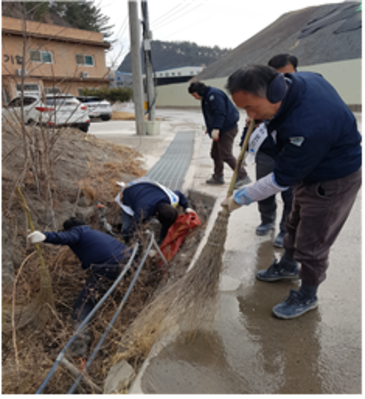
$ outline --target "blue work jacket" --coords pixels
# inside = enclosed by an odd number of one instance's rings
[[[239,114],[235,106],[226,94],[221,90],[208,86],[207,86],[201,100],[201,105],[207,130],[210,136],[213,129],[219,129],[221,134],[236,127],[239,119]]]
[[[157,185],[146,182],[147,183],[139,183],[126,188],[123,193],[122,203],[130,207],[134,212],[133,218],[136,222],[145,221],[155,216],[160,205],[165,204],[171,204],[170,200],[166,192]],[[185,209],[188,208],[188,202],[185,196],[181,192],[176,190],[177,191],[173,191],[179,198],[179,205]]]
[[[121,262],[126,255],[129,256],[130,252],[121,242],[107,234],[93,229],[89,226],[84,225],[74,227],[64,232],[44,232],[46,239],[44,242],[59,245],[68,245],[82,263],[82,269],[88,269],[91,264],[100,265],[115,264]]]
[[[287,187],[303,181],[305,184],[309,184],[342,178],[358,170],[361,166],[361,137],[358,131],[355,117],[336,91],[321,75],[310,72],[298,72],[294,74],[285,74],[291,81],[286,96],[274,118],[267,123],[268,133],[275,137],[279,152],[276,157],[274,172],[276,182],[283,187]]]

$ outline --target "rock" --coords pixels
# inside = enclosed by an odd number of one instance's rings
[[[133,377],[135,376],[135,372],[132,366],[130,366],[128,362],[124,360],[113,366],[110,370],[104,384],[104,394],[115,394],[119,393],[123,388],[127,388],[131,382]]]

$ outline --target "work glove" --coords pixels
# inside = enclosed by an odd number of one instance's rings
[[[39,231],[35,231],[31,233],[30,233],[27,238],[29,239],[32,244],[39,243],[45,241],[46,237],[46,235],[45,235]]]
[[[116,184],[117,185],[123,188],[127,185],[123,182],[121,181],[119,181],[121,182],[117,181]]]
[[[213,129],[211,133],[211,138],[212,136],[213,141],[218,141],[219,139],[219,133],[220,133],[218,129]]]
[[[230,213],[237,209],[241,207],[243,205],[238,204],[234,199],[233,196],[231,196],[227,198],[220,204],[223,206],[227,206]]]
[[[197,213],[191,208],[186,208],[185,213]]]
[[[249,196],[247,193],[246,187],[236,191],[233,196],[229,196],[231,197],[225,199],[221,204],[223,206],[227,206],[229,211],[230,212],[231,212],[240,207],[244,205],[248,205],[252,203],[253,201]]]

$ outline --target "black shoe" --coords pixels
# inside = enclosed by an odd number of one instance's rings
[[[278,248],[283,248],[283,240],[286,233],[285,231],[280,231],[278,235],[276,237],[274,241],[273,245]]]
[[[305,296],[299,291],[291,290],[288,298],[283,302],[275,306],[272,310],[275,316],[282,319],[290,319],[298,317],[309,311],[318,307],[318,301],[317,296],[310,298]]]
[[[209,180],[206,181],[207,184],[216,185],[221,185],[225,183],[223,177],[218,178],[213,175],[212,176]]]
[[[268,269],[264,270],[259,270],[256,275],[257,279],[267,282],[272,282],[282,280],[295,280],[299,278],[299,269],[296,261],[293,261],[293,264],[288,267],[289,265],[284,264],[279,262],[275,259],[272,265]]]
[[[256,229],[256,235],[263,236],[267,235],[271,230],[275,228],[275,222],[267,223],[262,222]]]

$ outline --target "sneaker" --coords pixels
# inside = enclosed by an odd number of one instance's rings
[[[291,290],[288,298],[283,302],[275,306],[272,310],[274,315],[279,318],[284,319],[290,319],[301,316],[303,314],[313,309],[317,308],[318,304],[318,299],[315,295],[312,299],[305,296],[299,291]]]
[[[285,231],[280,231],[278,235],[276,237],[273,244],[275,248],[276,247],[279,248],[283,248],[283,240],[286,233]]]
[[[212,176],[209,180],[206,181],[207,184],[217,185],[221,185],[225,183],[223,177],[217,178],[213,175]]]
[[[234,189],[237,189],[252,182],[249,176],[247,175],[245,178],[237,180],[234,186]]]
[[[256,229],[256,235],[263,236],[267,235],[271,230],[275,228],[275,224],[274,222],[270,223],[266,223],[262,222]]]
[[[299,269],[296,262],[290,267],[285,268],[283,264],[279,262],[275,259],[272,265],[268,269],[264,270],[259,270],[256,275],[259,280],[267,282],[271,282],[281,280],[294,280],[299,278]]]

